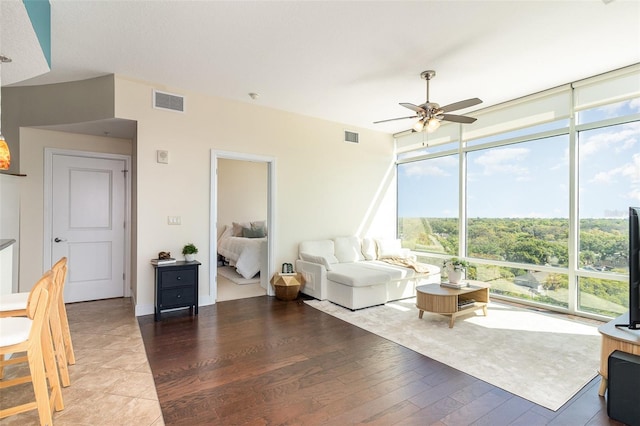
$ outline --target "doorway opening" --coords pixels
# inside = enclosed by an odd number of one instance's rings
[[[275,243],[276,227],[274,210],[275,202],[275,158],[241,153],[211,150],[211,183],[210,288],[211,302],[263,295],[274,295],[269,285],[269,278],[274,271],[273,258]]]

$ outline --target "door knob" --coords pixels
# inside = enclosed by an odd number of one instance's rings
[[[62,239],[57,237],[53,240],[57,243],[61,242],[65,242],[67,241],[66,239]]]

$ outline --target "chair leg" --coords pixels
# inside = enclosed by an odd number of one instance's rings
[[[41,426],[53,424],[48,391],[46,375],[43,361],[41,348],[37,346],[29,349],[28,360],[28,364],[30,375],[25,378],[27,380],[19,380],[13,384],[31,382],[33,387],[35,397],[35,401],[0,410],[0,418],[4,418],[32,410],[37,409]]]
[[[61,383],[64,388],[70,385],[70,380],[63,338],[60,317],[58,313],[58,304],[54,303],[51,308],[50,319],[50,323],[53,346],[60,376]]]
[[[35,395],[36,403],[41,426],[46,425],[53,425],[52,414],[47,386],[46,374],[43,359],[43,354],[41,348],[37,348],[34,350],[41,353],[30,354],[28,362],[31,374],[31,379]]]
[[[60,324],[62,331],[64,346],[66,353],[66,358],[69,365],[73,365],[76,363],[69,325],[68,320],[66,309],[63,299],[60,296],[58,309],[60,320]]]
[[[60,411],[64,409],[64,406],[62,398],[60,382],[57,369],[50,328],[46,324],[42,334],[42,344],[41,342],[46,375],[49,383],[50,393],[50,399],[51,413],[55,408],[55,411]]]

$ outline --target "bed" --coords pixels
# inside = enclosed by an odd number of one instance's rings
[[[264,221],[252,222],[239,223],[233,222],[232,226],[227,225],[224,231],[218,240],[217,251],[240,275],[247,279],[254,277],[261,269],[263,256],[266,256],[266,245],[267,239]]]

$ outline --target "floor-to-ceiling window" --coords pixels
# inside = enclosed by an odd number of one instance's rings
[[[493,295],[595,316],[617,316],[625,311],[628,303],[628,207],[640,203],[640,66],[635,66],[474,113],[478,120],[472,125],[447,124],[433,134],[419,133],[398,139],[398,233],[405,247],[411,248],[424,261],[435,263],[452,256],[463,257],[472,263],[466,275],[491,283]]]
[[[609,316],[616,316],[626,311],[628,304],[628,284],[626,278],[628,271],[628,206],[640,206],[640,123],[636,116],[640,110],[640,98],[611,103],[578,111],[576,116],[578,163],[579,167],[578,178],[578,220],[579,230],[578,251],[578,310]]]
[[[568,308],[567,275],[549,268],[561,266],[566,267],[568,263],[569,199],[566,182],[569,176],[566,155],[569,144],[568,134],[492,146],[467,152],[467,257],[500,261],[500,264],[484,264],[478,266],[478,278],[492,281],[493,293],[540,301]]]

